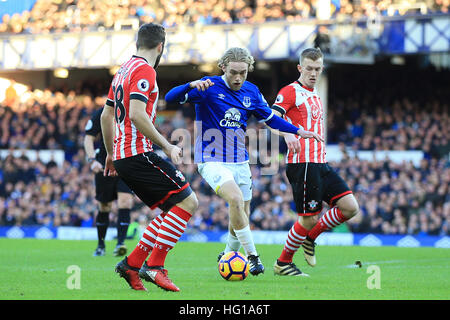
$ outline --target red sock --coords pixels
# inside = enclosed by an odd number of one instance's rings
[[[173,248],[185,230],[191,215],[190,213],[176,206],[169,210],[169,211],[162,222],[157,235],[152,252],[147,262],[147,266],[164,266],[164,264],[168,251]]]
[[[319,220],[317,224],[309,231],[308,235],[313,241],[323,232],[331,229],[341,224],[347,220],[347,219],[342,213],[340,209],[336,207],[333,207],[324,213],[324,214]]]
[[[159,228],[166,214],[167,213],[163,212],[152,220],[144,232],[142,237],[137,245],[127,258],[127,264],[133,267],[140,268],[150,253],[153,247],[158,234]]]
[[[285,262],[288,263],[292,262],[295,252],[299,249],[302,244],[308,233],[308,230],[303,227],[297,220],[291,228],[288,234],[285,245],[281,254],[278,260],[281,262]]]

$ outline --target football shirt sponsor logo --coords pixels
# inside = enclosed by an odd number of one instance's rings
[[[240,128],[242,124],[239,122],[241,118],[241,114],[238,109],[234,108],[230,108],[225,112],[224,117],[219,123],[221,127],[233,127]]]

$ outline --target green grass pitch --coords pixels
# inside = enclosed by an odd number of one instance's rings
[[[242,282],[228,282],[222,279],[218,273],[216,259],[225,244],[179,242],[167,257],[166,264],[170,277],[181,290],[177,293],[163,291],[150,283],[144,283],[149,292],[137,292],[130,289],[125,281],[114,272],[114,266],[121,259],[112,255],[115,242],[107,242],[107,255],[103,257],[92,257],[97,241],[68,241],[62,240],[8,239],[2,238],[0,242],[0,300],[227,300],[429,300],[448,300],[450,296],[450,249],[421,248],[318,246],[316,252],[318,265],[313,268],[306,265],[301,250],[297,253],[294,262],[311,277],[280,277],[273,274],[272,265],[282,249],[282,245],[256,245],[267,272],[257,277],[250,276]],[[76,284],[73,269],[79,271],[79,289]],[[130,252],[137,242],[133,240],[126,243]],[[361,261],[361,267],[355,266],[355,261]]]

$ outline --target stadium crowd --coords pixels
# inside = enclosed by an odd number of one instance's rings
[[[328,119],[328,133],[327,138],[329,143],[336,143],[343,142],[356,150],[423,150],[427,158],[443,158],[450,153],[450,126],[449,109],[450,93],[447,87],[450,70],[442,70],[438,73],[432,68],[418,72],[410,72],[404,69],[388,68],[381,67],[365,71],[364,75],[352,80],[354,70],[349,66],[329,74],[330,80]],[[383,86],[376,85],[383,80]],[[338,79],[349,79],[343,82]],[[420,90],[416,90],[419,83]]]
[[[345,225],[350,231],[395,234],[420,234],[449,235],[450,211],[450,183],[448,99],[443,101],[439,90],[427,104],[396,91],[396,99],[385,95],[385,104],[372,109],[370,86],[362,99],[355,92],[351,101],[341,100],[348,94],[337,86],[329,105],[328,134],[330,141],[334,139],[340,143],[345,156],[343,160],[332,164],[349,184],[360,204],[361,213]],[[0,161],[0,225],[93,226],[96,207],[93,176],[85,159],[83,148],[84,127],[94,109],[103,105],[104,97],[93,94],[82,85],[74,90],[59,91],[51,90],[29,92],[26,99],[9,101],[0,105],[0,149],[63,149],[67,157],[60,167],[53,160],[46,164],[38,160],[33,162],[25,156],[14,157],[10,155]],[[253,200],[251,204],[251,222],[253,229],[288,230],[297,216],[293,210],[291,188],[284,173],[283,149],[279,156],[279,173],[271,176],[262,174],[263,164],[259,163],[251,166],[253,175]],[[196,171],[196,165],[185,163],[179,167],[196,191],[200,202],[199,208],[189,223],[191,227],[201,230],[228,229],[226,203],[213,192]],[[345,153],[345,146],[355,149],[421,150],[427,155],[417,167],[410,163],[397,163],[390,160],[376,161],[367,161],[352,157]],[[177,128],[187,128],[193,134],[192,108],[186,104],[172,117],[159,116],[156,124],[166,137]],[[159,213],[158,209],[152,211],[137,200],[132,213],[132,220],[145,226],[151,217]],[[253,121],[248,128],[262,129],[263,125]],[[349,122],[337,121],[344,113]],[[344,123],[343,128],[331,124],[340,122]],[[115,208],[110,221],[115,221]],[[392,144],[382,142],[394,140]]]
[[[319,1],[313,0],[205,0],[201,1],[189,0],[158,1],[140,0],[101,0],[97,1],[81,0],[37,0],[31,10],[13,14],[4,14],[1,19],[0,28],[0,33],[33,33],[94,31],[132,25],[136,23],[158,22],[167,27],[173,27],[183,25],[198,25],[244,23],[257,23],[282,20],[295,21],[317,17]],[[413,0],[404,1],[386,0],[379,1],[371,0],[355,1],[351,0],[331,0],[331,16],[339,19],[367,17],[372,17],[376,13],[389,16],[424,12]],[[449,0],[436,0],[420,2],[425,8],[427,13],[448,13]]]

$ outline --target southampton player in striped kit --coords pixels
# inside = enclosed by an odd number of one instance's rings
[[[293,256],[302,245],[306,262],[311,266],[315,266],[316,262],[314,240],[324,231],[329,230],[341,224],[356,215],[359,210],[358,203],[346,183],[326,162],[325,142],[311,139],[303,139],[297,135],[283,133],[287,146],[288,145],[286,174],[292,187],[294,200],[299,217],[289,232],[282,252],[274,265],[274,273],[280,275],[301,276],[306,274],[301,272],[293,262]],[[324,137],[324,112],[321,100],[315,88],[316,84],[323,69],[323,56],[320,49],[309,48],[303,51],[300,57],[298,68],[300,75],[299,79],[281,89],[272,108],[275,114],[283,117],[294,125],[304,129],[312,131]],[[327,202],[330,207],[319,220],[318,217],[322,210],[322,201]]]
[[[248,72],[253,70],[254,60],[247,49],[234,47],[227,50],[218,63],[224,74],[220,76],[206,77],[174,88],[166,94],[166,101],[170,103],[180,103],[191,102],[195,104],[196,118],[195,159],[200,174],[216,193],[229,204],[229,227],[228,242],[224,251],[219,255],[219,259],[224,252],[233,251],[238,251],[242,245],[249,260],[250,266],[249,270],[252,275],[257,275],[264,272],[264,267],[256,250],[249,224],[250,204],[252,196],[252,184],[248,153],[245,146],[245,133],[248,119],[253,115],[259,120],[272,128],[285,132],[298,134],[305,138],[321,139],[317,134],[300,129],[277,116],[275,116],[257,87],[246,80]]]
[[[132,58],[123,64],[113,79],[106,104],[101,117],[102,132],[107,153],[104,174],[112,176],[118,175],[151,210],[158,207],[164,212],[151,221],[139,243],[130,255],[116,265],[116,270],[134,290],[146,290],[142,283],[141,278],[169,291],[180,291],[168,277],[164,264],[168,251],[172,249],[186,229],[188,221],[198,206],[198,201],[182,173],[171,164],[153,152],[152,143],[156,143],[175,164],[180,161],[181,149],[169,143],[156,129],[154,125],[159,92],[156,80],[156,68],[163,52],[165,39],[165,29],[157,24],[150,23],[140,26],[136,43],[137,53]]]

